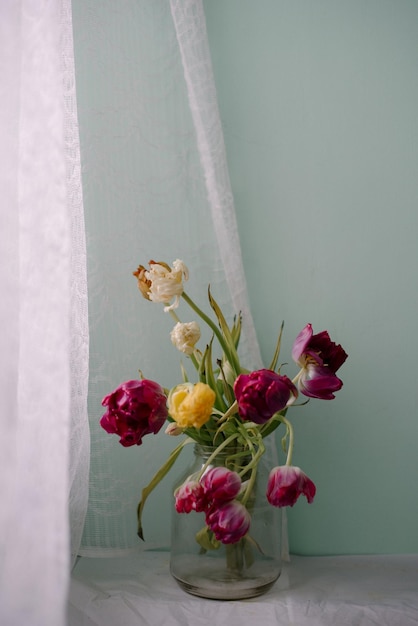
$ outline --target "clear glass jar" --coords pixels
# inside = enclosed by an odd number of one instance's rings
[[[256,481],[246,505],[251,517],[251,524],[247,535],[235,543],[229,544],[218,543],[218,547],[211,549],[203,548],[195,537],[206,528],[204,512],[177,513],[174,507],[172,517],[170,570],[171,574],[183,590],[191,594],[206,598],[228,600],[244,599],[261,595],[270,589],[281,573],[281,537],[282,511],[270,505],[266,498],[268,471],[262,459],[258,466]],[[180,486],[189,476],[198,473],[215,448],[205,446],[195,445],[195,455],[193,463],[175,485],[174,489]],[[210,466],[227,466],[228,453],[221,453]],[[234,470],[233,465],[227,468]]]

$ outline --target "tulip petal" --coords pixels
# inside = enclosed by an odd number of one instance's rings
[[[315,366],[309,366],[304,372],[299,381],[300,391],[306,396],[321,399],[334,399],[335,397],[334,392],[340,390],[343,385],[342,381],[327,367]]]
[[[341,366],[344,363],[348,356],[341,345],[337,345],[336,343],[331,341],[330,337],[327,331],[324,331],[312,336],[309,345],[310,350],[321,355],[321,364],[324,363],[335,373]]]
[[[292,357],[295,362],[299,363],[302,356],[305,352],[313,333],[312,326],[309,322],[300,332],[297,336],[294,342],[292,349]]]

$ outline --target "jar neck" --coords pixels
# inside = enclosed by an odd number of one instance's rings
[[[233,469],[237,464],[237,460],[239,465],[246,464],[250,461],[251,457],[248,453],[248,450],[242,446],[233,445],[227,447],[222,450],[211,460],[210,465],[217,466],[225,466]],[[205,464],[211,457],[216,450],[216,446],[205,445],[199,444],[195,444],[194,449],[195,456],[200,459]]]

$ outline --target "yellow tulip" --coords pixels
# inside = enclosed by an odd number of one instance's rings
[[[214,391],[205,383],[198,382],[194,385],[190,383],[185,383],[177,386],[169,395],[168,403],[169,407],[169,413],[179,427],[184,428],[194,427],[199,428],[209,420],[211,416],[216,396]]]

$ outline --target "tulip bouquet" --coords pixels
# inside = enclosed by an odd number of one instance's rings
[[[184,437],[145,489],[138,507],[138,535],[143,538],[141,517],[146,499],[171,468],[185,446],[192,442],[210,448],[211,452],[199,473],[190,476],[174,492],[174,505],[178,513],[204,512],[206,526],[196,539],[204,548],[236,543],[251,533],[251,493],[255,483],[259,461],[265,451],[264,439],[282,424],[284,428],[282,443],[286,456],[285,464],[272,468],[265,488],[267,501],[274,507],[293,506],[302,494],[312,503],[316,490],[314,483],[292,460],[294,436],[287,412],[301,394],[310,398],[330,400],[343,385],[336,373],[348,356],[343,348],[331,341],[327,330],[314,335],[311,324],[305,325],[293,343],[292,356],[300,370],[292,380],[278,366],[283,323],[281,328],[272,360],[268,368],[248,372],[241,364],[238,354],[241,325],[241,314],[229,325],[208,288],[208,297],[212,317],[203,312],[184,290],[184,283],[188,278],[188,269],[182,261],[176,260],[171,267],[167,263],[150,261],[148,270],[141,264],[133,274],[137,279],[139,290],[147,301],[164,304],[164,310],[174,318],[175,324],[170,339],[178,350],[190,359],[196,371],[196,382],[190,381],[185,368],[181,366],[182,382],[169,390],[146,378],[127,381],[104,398],[102,403],[106,410],[99,424],[108,432],[119,435],[122,446],[140,445],[145,435],[158,433],[166,422],[165,434]],[[199,320],[210,328],[211,339],[202,351],[197,347],[200,337],[200,325],[195,321],[181,322],[177,314],[180,301],[184,301]],[[232,467],[221,467],[215,463],[218,456],[226,453],[233,463]],[[221,355],[214,361],[213,354],[215,343]]]

